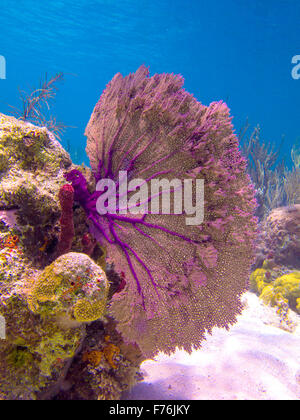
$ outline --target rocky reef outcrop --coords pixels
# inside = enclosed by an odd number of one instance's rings
[[[286,329],[292,332],[296,325],[293,321],[293,312],[300,314],[300,205],[296,204],[291,206],[281,207],[272,210],[266,218],[261,224],[260,233],[257,246],[257,256],[253,271],[250,277],[250,286],[252,291],[259,295],[263,302],[276,308],[277,313],[281,319],[281,326]]]
[[[64,227],[62,221],[62,208],[59,194],[65,184],[64,173],[69,169],[75,168],[68,154],[48,130],[0,114],[0,312],[4,336],[0,340],[0,398],[6,400],[51,399],[55,398],[74,399],[120,399],[121,392],[140,378],[139,367],[142,357],[137,347],[126,345],[116,332],[113,321],[105,316],[111,282],[116,290],[116,278],[110,282],[105,272],[102,252],[88,236],[88,226],[81,208],[74,209],[74,231],[71,239],[72,251],[59,246]],[[82,167],[81,169],[89,180],[89,169]]]

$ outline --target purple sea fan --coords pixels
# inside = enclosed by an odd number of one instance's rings
[[[126,288],[114,294],[108,312],[117,320],[117,327],[125,340],[137,343],[145,355],[152,356],[159,351],[171,353],[178,347],[188,351],[199,348],[205,333],[210,332],[214,326],[227,327],[234,323],[241,310],[240,296],[246,290],[256,228],[254,192],[245,171],[245,161],[240,155],[237,138],[234,134],[227,106],[222,102],[216,102],[207,107],[200,103],[182,88],[183,78],[172,74],[157,74],[151,77],[146,67],[142,66],[136,72],[125,77],[118,73],[107,86],[95,108],[86,129],[87,141],[87,152],[96,180],[107,178],[116,181],[118,198],[122,196],[119,171],[127,171],[129,181],[138,178],[149,183],[152,179],[191,180],[204,179],[204,221],[199,225],[187,225],[185,211],[177,215],[173,204],[170,214],[132,214],[117,206],[116,212],[99,215],[96,209],[96,201],[101,192],[89,193],[82,175],[74,172],[67,176],[75,189],[75,197],[84,207],[91,224],[91,233],[105,245],[108,260],[126,281]],[[177,192],[172,189],[171,202]],[[155,198],[150,195],[147,205]]]

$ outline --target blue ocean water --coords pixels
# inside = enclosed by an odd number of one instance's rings
[[[62,138],[63,145],[71,144],[71,154],[76,163],[88,162],[84,152],[85,144],[84,130],[94,106],[106,85],[116,72],[120,72],[124,75],[134,71],[142,64],[149,66],[151,74],[165,72],[181,73],[185,79],[185,88],[204,104],[221,99],[225,100],[231,109],[237,133],[247,118],[252,126],[260,124],[264,140],[277,144],[285,137],[282,153],[289,156],[291,146],[300,135],[299,119],[300,103],[300,79],[292,79],[292,57],[300,54],[300,0],[217,0],[210,2],[199,0],[59,0],[48,1],[32,0],[2,0],[0,12],[0,56],[5,57],[6,67],[6,79],[0,79],[0,112],[9,113],[9,105],[18,106],[18,87],[26,89],[36,86],[46,72],[51,76],[61,71],[65,74],[65,81],[60,87],[52,110],[56,118],[71,127]]]

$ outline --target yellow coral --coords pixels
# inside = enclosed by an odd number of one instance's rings
[[[299,307],[300,291],[300,271],[295,271],[284,275],[276,279],[274,283],[274,293],[279,293],[288,301],[289,305],[292,309],[296,310],[300,313]]]
[[[300,298],[297,298],[296,301],[296,308],[299,313],[300,313]]]
[[[273,283],[269,284],[264,283],[264,287],[262,289],[260,294],[260,298],[267,304],[274,306],[280,307],[283,305],[288,305],[292,309],[300,313],[300,271],[295,271],[284,275],[276,279]],[[253,276],[258,284],[258,281],[261,287],[263,285],[262,280],[257,277],[259,276]],[[257,270],[252,274],[255,274]]]
[[[250,276],[250,283],[251,287],[255,292],[260,294],[266,285],[266,276],[267,270],[263,268],[257,268]]]
[[[276,304],[276,300],[274,294],[274,289],[272,285],[268,285],[264,287],[263,288],[261,292],[260,297],[264,302],[265,303],[270,305],[273,306]]]
[[[57,316],[61,319],[75,320],[78,322],[90,322],[101,318],[104,314],[106,307],[109,284],[104,271],[85,254],[75,253],[67,253],[55,260],[50,266],[46,267],[34,283],[29,292],[28,303],[30,310],[45,316]]]
[[[81,299],[75,304],[73,314],[75,318],[78,322],[89,322],[94,321],[102,317],[104,313],[106,305],[106,300],[100,301],[91,302],[87,299]]]
[[[28,300],[29,307],[33,312],[37,312],[39,307],[39,303],[50,301],[55,301],[56,297],[55,292],[60,285],[62,281],[62,276],[54,275],[52,271],[52,266],[47,266],[42,274],[35,283],[33,288],[30,293]]]
[[[110,343],[104,348],[103,352],[106,359],[112,368],[117,369],[117,367],[113,360],[115,356],[119,355],[120,351],[120,350],[117,346],[112,343]]]

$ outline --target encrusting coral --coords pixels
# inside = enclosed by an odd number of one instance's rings
[[[106,307],[109,284],[104,271],[85,254],[70,252],[56,259],[51,265],[47,266],[34,282],[32,287],[29,292],[29,307],[35,313],[39,313],[43,315],[55,315],[59,317],[67,318],[71,321],[73,319],[79,322],[90,322],[104,317]]]
[[[64,172],[71,167],[71,159],[50,132],[43,128],[0,114],[0,147],[4,163],[1,167],[0,182],[0,314],[6,320],[5,339],[0,339],[0,398],[5,400],[52,399],[58,394],[73,361],[86,346],[87,332],[95,319],[104,319],[109,285],[102,268],[82,252],[84,248],[90,252],[95,251],[95,242],[87,241],[88,229],[83,212],[79,209],[73,211],[71,199],[66,201]],[[110,364],[88,374],[88,382],[95,384],[95,391],[91,398],[110,398],[108,390],[96,391],[96,385],[100,380],[93,375],[103,375],[109,383],[114,383],[114,395],[119,397],[129,379],[132,386],[139,371],[139,363],[129,361],[122,346],[116,377],[110,379]],[[74,225],[73,252],[64,254],[57,259],[59,241],[67,233],[64,250],[68,252],[71,242],[68,227]],[[102,351],[107,333],[105,323],[97,321],[99,329],[99,344]],[[64,210],[72,211],[72,218],[65,220]],[[91,343],[97,335],[94,328]],[[86,381],[84,387],[89,388],[90,384]],[[88,170],[81,169],[88,177]],[[59,192],[64,191],[62,200]]]
[[[102,351],[97,350],[93,350],[85,353],[84,352],[82,360],[89,363],[95,367],[99,366],[100,363],[102,359],[102,356],[104,356],[110,365],[113,369],[117,369],[117,366],[114,360],[114,357],[120,353],[120,349],[114,344],[109,342],[110,336],[106,336],[105,339],[106,344]]]
[[[283,268],[270,265],[270,262],[265,261],[263,268],[259,268],[252,272],[250,278],[251,290],[258,294],[262,301],[266,304],[276,308],[277,313],[280,317],[282,326],[288,327],[292,332],[290,316],[289,318],[290,309],[300,314],[300,271],[293,271],[283,274]]]
[[[282,276],[277,278],[272,284],[267,285],[263,288],[260,296],[267,304],[271,304],[273,306],[277,304],[278,300],[283,300],[287,302],[290,308],[296,311],[300,314],[300,272],[296,271],[297,272],[291,272]]]
[[[77,170],[70,171],[65,177],[74,187],[74,198],[84,209],[90,224],[90,231],[106,250],[107,260],[126,283],[125,288],[112,296],[109,312],[117,322],[117,329],[127,341],[137,343],[145,355],[151,356],[159,351],[169,353],[175,350],[177,346],[188,351],[199,347],[206,332],[210,332],[214,326],[226,327],[235,322],[236,316],[241,310],[240,296],[247,287],[248,272],[251,264],[256,225],[254,192],[245,170],[246,164],[238,149],[238,141],[233,132],[228,108],[223,102],[213,103],[207,107],[198,102],[194,97],[182,89],[183,78],[172,74],[157,74],[150,78],[148,70],[143,65],[136,72],[125,77],[118,73],[107,86],[94,110],[86,130],[87,140],[87,151],[96,182],[103,178],[109,178],[117,183],[119,196],[125,184],[119,178],[120,171],[127,171],[128,180],[139,178],[148,181],[162,177],[170,182],[174,179],[183,179],[195,182],[200,179],[204,180],[205,211],[203,224],[197,225],[186,225],[187,211],[176,215],[174,209],[168,214],[132,214],[123,206],[99,216],[95,204],[103,192],[99,190],[91,193],[81,172]],[[152,195],[146,202],[152,202]]]
[[[63,400],[67,399],[82,400],[92,399],[105,400],[120,399],[123,391],[129,388],[143,378],[139,369],[140,363],[145,359],[138,347],[134,345],[126,344],[115,328],[115,322],[109,317],[108,322],[103,325],[100,321],[96,321],[87,326],[86,331],[86,336],[81,351],[74,359],[70,367],[61,390],[56,397],[56,399]]]
[[[63,175],[66,170],[71,167],[72,162],[69,156],[56,139],[54,135],[45,128],[35,126],[29,123],[20,121],[10,117],[0,114],[0,149],[5,156],[6,166],[0,173],[0,208],[2,213],[6,213],[6,219],[10,224],[8,214],[14,212],[14,229],[18,228],[18,234],[24,253],[42,264],[48,259],[46,254],[54,251],[57,240],[57,233],[55,232],[56,222],[60,214],[60,207],[58,199],[59,187],[65,183]],[[47,237],[47,246],[43,247],[44,242]]]

